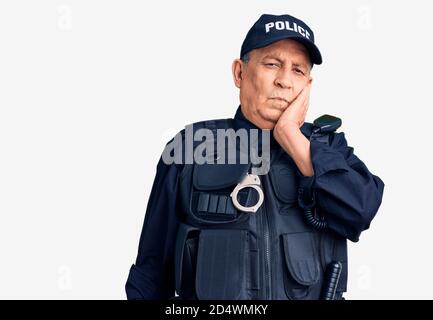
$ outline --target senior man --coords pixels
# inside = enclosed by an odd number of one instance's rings
[[[369,227],[381,204],[384,184],[380,178],[372,174],[348,145],[343,132],[335,132],[341,125],[340,118],[324,115],[311,123],[305,122],[312,82],[311,71],[313,64],[322,64],[322,57],[314,41],[314,33],[304,22],[290,15],[273,15],[263,14],[249,31],[242,45],[239,59],[235,59],[232,65],[234,83],[240,90],[240,104],[233,119],[207,120],[190,125],[167,144],[166,149],[160,160],[147,208],[136,261],[131,267],[126,286],[127,299],[259,299],[263,300],[308,299],[343,299],[343,294],[347,289],[347,240],[357,242],[361,233]],[[249,132],[257,131],[256,135],[247,135],[247,161],[241,161],[246,149],[238,141],[242,130]],[[229,131],[225,138],[234,143],[221,146],[217,135],[222,130]],[[209,138],[204,148],[195,139],[199,130],[208,130],[198,136]],[[227,161],[227,154],[234,150],[235,156]],[[257,165],[257,158],[262,160],[262,171]],[[204,153],[205,161],[196,161]],[[192,150],[193,160],[187,153]]]

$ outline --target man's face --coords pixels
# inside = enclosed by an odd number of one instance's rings
[[[311,65],[307,49],[301,44],[295,40],[285,39],[274,43],[266,47],[253,50],[249,53],[250,60],[245,64],[238,59],[233,62],[233,71],[236,85],[240,90],[240,98],[242,110],[246,117],[262,129],[272,129],[282,114],[290,105],[304,87],[309,83],[310,78]],[[236,68],[238,71],[239,76],[236,80]]]

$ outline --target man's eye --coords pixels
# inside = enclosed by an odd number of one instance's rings
[[[274,63],[267,63],[266,66],[273,67],[275,66],[278,67],[278,65]]]
[[[302,70],[298,69],[294,69],[296,73],[304,75],[304,72]]]

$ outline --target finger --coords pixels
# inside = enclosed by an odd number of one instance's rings
[[[302,91],[302,97],[301,102],[303,106],[308,103],[310,94],[310,87],[308,84]]]
[[[305,88],[307,92],[305,93],[309,94],[311,90],[312,84],[310,81],[306,86]]]
[[[309,106],[309,103],[310,97],[308,96],[304,104],[303,117],[305,119]]]
[[[307,112],[308,108],[310,105],[310,96],[308,96],[306,100],[305,98],[305,105],[304,103],[305,107],[305,112]]]
[[[306,98],[304,101],[304,104],[309,104],[310,95],[311,87],[311,83],[310,83],[304,88],[305,92]]]
[[[308,109],[308,105],[310,104],[310,94],[308,94],[304,101],[304,106],[305,104]]]
[[[311,83],[308,83],[304,88],[302,91],[303,95],[307,97],[309,97],[311,89]]]
[[[308,108],[308,106],[303,113],[303,120],[305,120],[307,114]]]
[[[306,101],[306,98],[310,96],[309,95],[310,86],[308,83],[298,94],[296,98],[288,105],[293,107],[292,108],[292,109],[298,104],[299,104],[301,108]]]
[[[299,99],[303,99],[303,97],[304,97],[308,94],[309,88],[309,84],[307,84],[298,94],[295,100],[299,98]]]
[[[302,119],[305,119],[308,109],[308,106],[303,110],[302,115]]]
[[[294,100],[298,101],[302,105],[304,104],[306,100],[309,95],[309,90],[307,86],[303,88],[296,99]]]

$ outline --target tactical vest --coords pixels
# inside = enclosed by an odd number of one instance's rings
[[[293,160],[282,148],[272,148],[270,171],[265,175],[260,176],[261,187],[264,193],[264,202],[255,214],[243,212],[234,207],[230,194],[252,167],[248,164],[197,164],[185,165],[180,175],[179,186],[181,221],[177,235],[175,251],[175,269],[176,291],[181,299],[268,300],[305,299],[319,299],[322,293],[327,266],[333,261],[341,262],[342,268],[336,292],[339,299],[346,289],[347,277],[347,248],[346,239],[327,229],[320,230],[307,223],[304,210],[299,206],[299,172]],[[233,128],[233,119],[223,119],[196,123],[194,127],[205,127],[214,130],[221,128]],[[238,197],[240,202],[249,207],[257,202],[257,192],[250,187],[240,191]],[[310,123],[305,123],[301,129],[305,136],[310,139],[314,136],[323,143],[328,143],[330,134],[312,134],[316,127]]]

